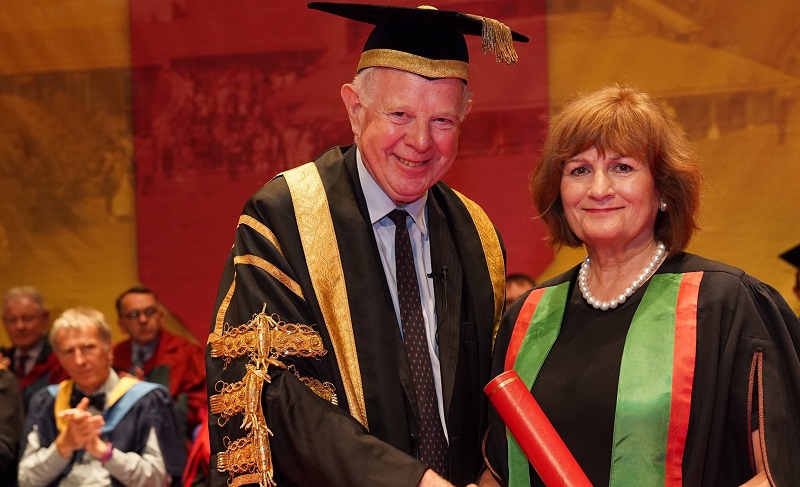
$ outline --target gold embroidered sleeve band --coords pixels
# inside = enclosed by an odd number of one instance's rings
[[[283,284],[288,289],[302,299],[305,299],[302,290],[298,284],[277,267],[263,258],[250,254],[238,256],[234,258],[234,265],[252,265],[261,269]]]
[[[228,439],[225,444],[226,450],[218,455],[217,468],[219,472],[228,472],[231,477],[228,485],[235,486],[256,482],[262,487],[275,487],[269,438],[270,434],[262,409],[261,394],[264,382],[270,383],[269,367],[288,368],[279,358],[286,356],[309,357],[320,357],[326,354],[321,337],[310,325],[283,322],[277,315],[268,315],[265,304],[263,309],[245,324],[236,327],[226,326],[221,333],[210,333],[211,358],[223,360],[225,367],[235,358],[248,358],[245,376],[241,381],[233,383],[217,382],[216,387],[217,393],[209,398],[211,413],[220,416],[218,422],[221,427],[232,417],[239,414],[243,415],[241,427],[249,432],[235,441]],[[310,379],[300,379],[316,393],[332,402],[337,399],[332,384]],[[292,373],[299,376],[292,367]]]
[[[251,228],[275,246],[279,253],[283,256],[283,252],[277,238],[271,230],[265,225],[249,215],[241,215],[239,219],[239,225],[245,225]]]

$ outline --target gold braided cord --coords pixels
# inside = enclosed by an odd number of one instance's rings
[[[277,238],[269,228],[261,222],[249,215],[243,215],[240,216],[238,224],[241,225],[245,225],[251,228],[275,246],[279,253],[283,256],[283,252]]]
[[[248,431],[246,436],[233,441],[226,437],[224,446],[226,450],[218,455],[217,468],[219,472],[230,472],[229,486],[257,483],[262,487],[275,487],[269,436],[273,435],[267,426],[261,401],[263,385],[272,381],[268,373],[271,367],[288,368],[280,359],[284,356],[320,357],[326,354],[321,337],[311,326],[295,323],[286,323],[276,314],[266,314],[266,303],[261,312],[254,315],[248,322],[238,326],[227,325],[218,333],[212,333],[209,339],[212,358],[224,360],[225,368],[235,358],[248,358],[245,375],[240,381],[232,383],[218,381],[215,387],[217,393],[209,398],[210,412],[219,417],[217,423],[221,428],[235,415],[242,414],[240,429]],[[335,390],[331,384],[309,378],[306,382],[318,394],[335,398]]]
[[[488,51],[495,55],[496,62],[503,62],[510,65],[515,64],[518,60],[518,56],[514,48],[511,29],[501,22],[495,19],[469,14],[465,14],[482,22],[482,47],[484,54]]]
[[[223,358],[227,364],[233,359],[248,355],[255,350],[256,346],[255,342],[257,334],[256,330],[248,329],[242,329],[241,326],[236,328],[232,328],[222,335],[211,333],[208,340],[211,345],[210,357],[215,358]]]
[[[496,337],[503,311],[505,294],[505,263],[501,245],[493,224],[481,207],[459,192],[454,190],[468,211],[476,227],[483,249],[494,294],[494,316],[492,338],[492,346]]]
[[[211,346],[210,354],[212,358],[222,358],[228,363],[233,359],[249,355],[257,363],[264,359],[270,365],[277,365],[274,360],[283,355],[297,356],[306,358],[323,356],[327,353],[320,335],[310,326],[302,324],[283,322],[276,314],[270,315],[262,312],[255,315],[251,320],[244,324],[236,327],[228,326],[221,334],[211,333],[209,339]]]
[[[362,53],[357,71],[370,67],[384,67],[397,69],[413,73],[422,76],[435,79],[448,78],[455,78],[468,81],[469,73],[468,63],[456,60],[435,60],[405,52],[389,49],[372,49]]]
[[[263,270],[280,282],[288,289],[302,299],[305,299],[302,290],[298,284],[282,271],[273,264],[258,256],[251,254],[242,255],[234,257],[234,265],[240,265],[242,264],[253,265]]]
[[[338,398],[335,393],[335,388],[331,382],[323,382],[315,378],[303,377],[299,377],[300,381],[319,397],[329,402],[334,405],[338,405]]]
[[[258,473],[250,473],[248,474],[243,474],[233,478],[228,484],[228,487],[240,487],[245,485],[254,484],[261,484],[261,475]]]
[[[216,384],[219,392],[209,397],[209,404],[211,413],[222,417],[217,422],[221,426],[225,425],[229,418],[244,411],[247,399],[246,381],[242,380],[231,384],[226,384],[221,381]]]
[[[261,470],[261,466],[257,460],[258,456],[259,443],[252,432],[247,436],[232,442],[226,437],[226,451],[218,453],[217,460],[217,471],[222,472],[229,472],[231,476],[228,486],[237,486],[256,483],[263,487],[275,487],[276,484],[273,479],[273,471],[271,463],[271,454],[267,455],[269,465],[266,470]]]
[[[309,326],[300,324],[286,323],[279,323],[272,335],[273,347],[280,355],[289,355],[303,357],[319,357],[325,355],[326,351],[320,335]]]
[[[256,483],[263,487],[276,487],[276,484],[273,479],[274,470],[272,465],[268,442],[266,448],[266,455],[261,450],[264,446],[258,434],[252,432],[245,437],[232,441],[226,436],[225,440],[226,451],[218,453],[217,460],[217,471],[222,472],[229,472],[231,476],[228,486]],[[259,457],[266,459],[265,463],[259,462]]]
[[[225,452],[220,452],[217,456],[217,469],[221,472],[229,472],[233,474],[242,473],[251,473],[255,471],[254,466],[254,447],[252,439],[249,435],[231,442],[226,436],[224,444],[226,448]]]
[[[247,323],[234,327],[229,326],[220,336],[214,333],[208,338],[211,345],[211,358],[224,358],[228,363],[232,359],[242,357],[256,353],[258,357],[273,358],[283,355],[289,355],[306,358],[313,357],[321,357],[328,353],[319,334],[312,327],[298,323],[287,323],[283,321],[276,315],[270,316],[263,312],[256,315]],[[259,360],[255,355],[252,360]]]
[[[338,405],[338,398],[335,391],[335,386],[331,383],[327,381],[323,382],[315,378],[301,376],[294,366],[288,366],[288,370],[293,374],[307,387],[318,396],[334,405]]]

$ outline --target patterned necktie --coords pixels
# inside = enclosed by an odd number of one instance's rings
[[[389,213],[389,218],[395,223],[395,252],[397,292],[405,346],[417,401],[419,426],[419,442],[418,453],[419,459],[444,478],[448,477],[448,445],[442,428],[428,347],[417,277],[409,234],[406,225],[407,212],[396,209]]]
[[[29,354],[25,352],[20,352],[17,357],[15,368],[15,373],[18,378],[21,378],[25,376],[25,372],[27,363],[29,356]]]
[[[138,367],[142,369],[143,370],[144,369],[144,365],[146,361],[145,359],[146,357],[146,352],[145,348],[141,347],[140,347],[136,355],[136,363],[134,363],[134,367]]]

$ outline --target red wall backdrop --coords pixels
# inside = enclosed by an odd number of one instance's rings
[[[233,238],[238,216],[246,198],[279,172],[307,162],[332,145],[347,145],[353,140],[338,91],[342,84],[352,79],[359,54],[371,27],[305,8],[305,2],[177,0],[170,2],[130,1],[133,124],[139,281],[155,290],[174,315],[201,341],[207,336],[219,277]],[[494,58],[481,55],[479,39],[471,39],[471,87],[476,101],[464,126],[459,158],[445,181],[482,205],[501,231],[508,252],[508,271],[538,275],[551,260],[552,253],[542,244],[542,227],[520,214],[532,215],[526,186],[548,115],[547,69],[544,1],[442,1],[436,7],[494,17],[532,38],[530,43],[516,45],[521,61],[515,66],[496,65]],[[395,4],[418,6],[408,1]]]

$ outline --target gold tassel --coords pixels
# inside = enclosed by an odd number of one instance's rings
[[[518,60],[518,56],[514,48],[511,29],[501,22],[495,19],[469,14],[465,14],[482,22],[482,47],[484,54],[488,51],[495,55],[496,62],[503,62],[509,65],[515,64]]]

